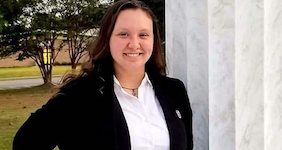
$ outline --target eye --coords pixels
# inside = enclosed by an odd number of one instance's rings
[[[140,33],[139,36],[143,39],[147,39],[145,38],[149,37],[149,34],[145,33]]]
[[[128,37],[128,33],[126,32],[122,32],[118,34],[119,37],[124,38]]]

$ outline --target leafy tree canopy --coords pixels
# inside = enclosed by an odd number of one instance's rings
[[[18,53],[18,59],[21,60],[28,58],[32,58],[40,68],[45,82],[49,82],[51,77],[50,76],[52,67],[46,68],[43,58],[43,50],[46,49],[51,53],[51,67],[59,51],[61,50],[65,43],[61,39],[61,43],[56,44],[58,37],[74,39],[73,36],[84,34],[89,29],[97,27],[106,7],[105,5],[101,5],[98,0],[2,0],[0,6],[0,26],[1,30],[0,39],[0,58],[8,56],[12,54]]]

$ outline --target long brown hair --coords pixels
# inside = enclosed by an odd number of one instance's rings
[[[112,60],[112,55],[111,57],[110,50],[109,41],[116,22],[117,18],[121,11],[128,9],[140,9],[144,11],[152,18],[153,24],[153,29],[154,39],[153,50],[152,55],[146,64],[146,70],[155,70],[153,71],[162,75],[165,75],[165,63],[162,51],[158,22],[155,16],[152,11],[144,2],[136,0],[119,0],[111,5],[107,10],[101,21],[100,30],[98,36],[95,41],[90,44],[87,49],[89,53],[89,60],[82,65],[81,70],[81,74],[87,73],[91,73],[95,67],[96,63],[100,62],[104,60]]]

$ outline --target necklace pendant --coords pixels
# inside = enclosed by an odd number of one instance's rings
[[[135,89],[132,90],[132,95],[135,96],[137,96],[137,90]]]

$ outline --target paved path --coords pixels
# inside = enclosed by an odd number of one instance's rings
[[[9,89],[16,89],[28,87],[35,86],[43,84],[43,79],[41,78],[28,78],[23,79],[8,80],[4,80],[0,81],[0,90]],[[61,77],[53,77],[52,79],[53,83],[58,83],[60,81]]]

